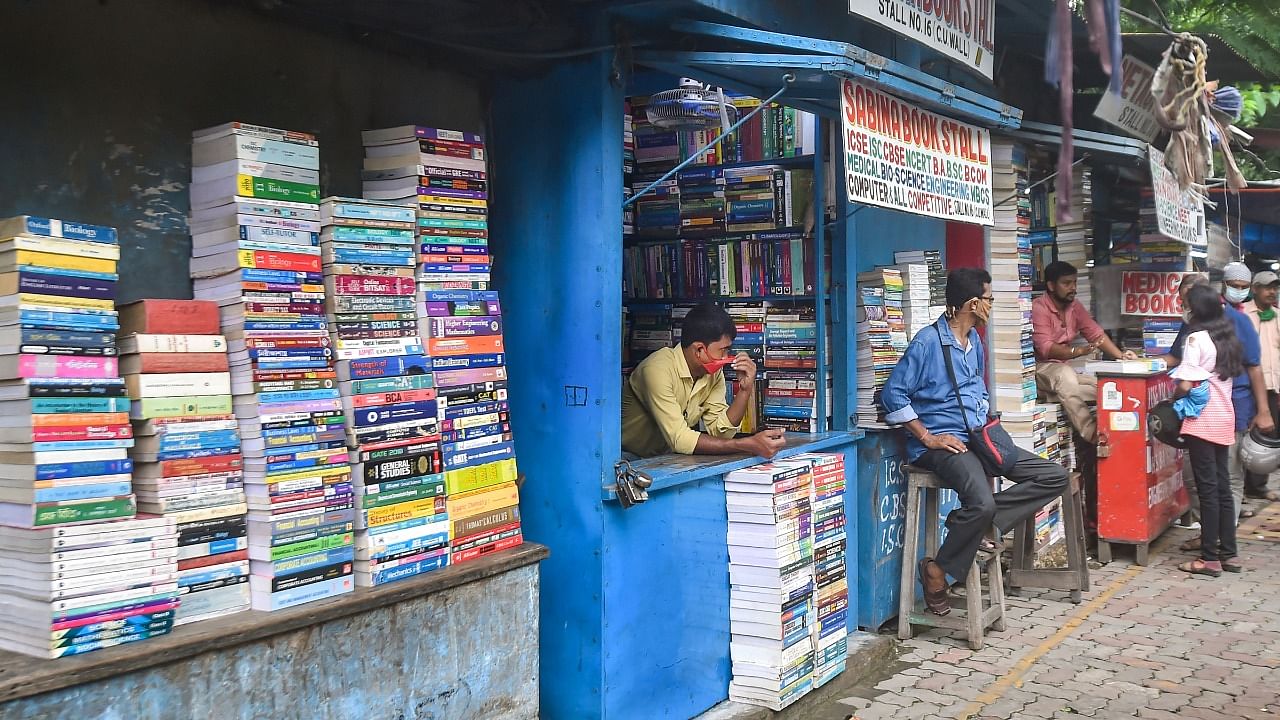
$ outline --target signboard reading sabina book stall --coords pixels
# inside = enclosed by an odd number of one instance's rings
[[[993,225],[993,210],[990,131],[924,110],[869,85],[846,79],[842,87],[842,146],[844,155],[845,183],[850,201],[926,216],[988,226]]]

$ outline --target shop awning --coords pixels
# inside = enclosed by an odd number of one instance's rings
[[[850,44],[701,21],[679,21],[672,26],[673,31],[718,39],[735,46],[735,51],[637,51],[634,58],[638,64],[678,76],[685,76],[766,98],[781,86],[784,74],[795,75],[795,81],[780,102],[828,116],[839,115],[841,79],[850,78],[872,83],[898,96],[945,115],[991,128],[1018,128],[1022,122],[1022,110]]]
[[[1074,149],[1077,155],[1087,152],[1094,155],[1108,155],[1116,159],[1123,159],[1135,162],[1147,161],[1147,146],[1145,142],[1126,136],[1080,130],[1074,130],[1072,134]],[[1024,122],[1020,128],[1007,133],[1014,137],[1031,142],[1056,146],[1061,144],[1062,126],[1032,122]]]

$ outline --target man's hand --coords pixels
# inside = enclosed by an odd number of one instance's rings
[[[751,391],[755,387],[757,369],[756,365],[752,359],[745,353],[738,353],[732,366],[735,370],[740,391],[745,392]]]
[[[747,451],[764,458],[769,459],[785,446],[784,434],[782,430],[776,429],[766,429],[745,439],[744,445]]]
[[[953,435],[948,434],[940,435],[927,434],[920,438],[920,442],[929,450],[946,450],[956,454],[967,452],[968,449],[966,445]]]
[[[1122,352],[1120,356],[1120,360],[1138,360],[1139,356],[1135,352],[1131,350],[1127,350]]]
[[[1270,413],[1269,409],[1264,407],[1259,410],[1252,420],[1250,427],[1255,427],[1265,434],[1272,434],[1275,429],[1274,421]]]

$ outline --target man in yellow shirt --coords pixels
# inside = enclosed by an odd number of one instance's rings
[[[720,455],[744,453],[771,459],[784,445],[782,430],[768,430],[746,437],[736,437],[754,391],[756,371],[755,363],[743,352],[730,360],[728,353],[736,335],[736,328],[730,316],[716,304],[708,302],[694,307],[683,320],[680,345],[655,351],[641,362],[623,384],[622,401],[622,445],[625,452],[642,458],[670,453]],[[732,405],[728,404],[723,367],[731,364],[739,378],[739,388]]]

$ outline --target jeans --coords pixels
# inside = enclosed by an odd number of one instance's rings
[[[934,559],[947,574],[959,581],[965,580],[978,550],[984,533],[994,525],[1001,534],[1011,530],[1061,494],[1068,481],[1067,471],[1060,465],[1020,449],[1018,461],[1007,477],[1018,485],[1007,490],[993,494],[989,477],[974,452],[954,453],[947,450],[928,450],[916,460],[915,464],[936,474],[943,485],[957,492],[961,506],[950,513],[946,519],[947,535]]]
[[[1201,519],[1201,554],[1204,561],[1216,561],[1232,559],[1237,556],[1236,535],[1236,520],[1238,516],[1232,495],[1228,472],[1228,456],[1236,448],[1217,444],[1188,435],[1186,439],[1191,464],[1195,473],[1195,484],[1200,503]]]

